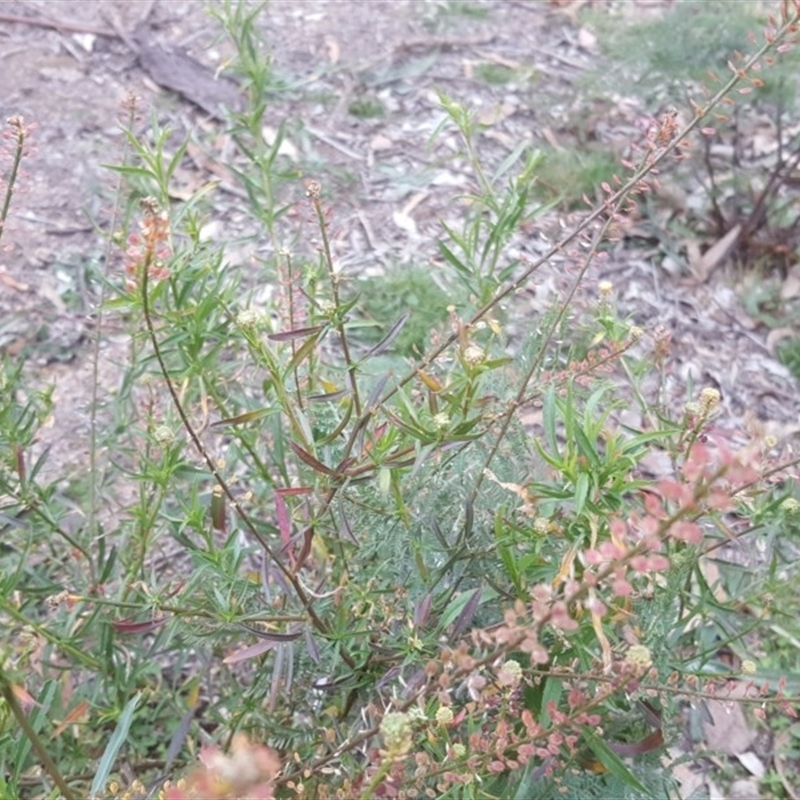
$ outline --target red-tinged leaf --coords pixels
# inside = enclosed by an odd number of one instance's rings
[[[281,493],[276,492],[275,496],[276,516],[277,524],[281,540],[285,547],[288,549],[291,542],[291,525],[287,507],[284,499]]]
[[[480,605],[482,593],[482,589],[479,588],[474,591],[456,620],[453,629],[453,637],[458,638],[466,631]]]
[[[419,439],[424,442],[432,441],[432,435],[423,429],[421,428],[411,426],[394,414],[384,409],[383,412],[386,417],[393,425],[417,439]]]
[[[369,453],[375,445],[383,436],[387,429],[388,424],[384,422],[379,425],[374,432],[364,444],[363,453]]]
[[[301,460],[316,471],[330,476],[334,476],[337,474],[332,469],[323,464],[307,451],[294,442],[290,442],[290,446]]]
[[[142,622],[136,622],[129,618],[112,622],[113,628],[119,633],[125,635],[139,635],[152,632],[165,624],[169,619],[165,616]]]
[[[11,684],[10,688],[15,697],[25,711],[26,711],[33,707],[40,707],[40,705],[27,691],[24,687],[18,684]]]
[[[182,579],[177,583],[175,588],[171,590],[165,595],[165,599],[170,600],[175,596],[184,588],[186,581]]]
[[[314,491],[312,487],[288,487],[284,488],[279,488],[275,490],[277,494],[279,494],[284,497],[304,495],[310,494]]]
[[[433,602],[433,595],[429,593],[415,603],[414,612],[414,623],[415,627],[424,627],[428,620]]]
[[[269,408],[263,408],[243,413],[233,417],[220,420],[212,424],[211,427],[235,426],[247,423],[260,418],[269,412]]]
[[[299,571],[302,568],[310,553],[314,535],[313,527],[308,527],[303,533],[303,544],[299,554],[298,554],[295,566],[295,572]]]
[[[55,729],[50,737],[55,739],[74,723],[88,719],[89,703],[85,701],[79,703]]]
[[[274,641],[261,641],[247,647],[235,651],[224,658],[223,663],[228,665],[242,662],[259,656],[275,647],[280,642]]]
[[[22,448],[18,446],[16,449],[16,468],[20,483],[24,484],[26,480],[26,469],[24,452]]]
[[[262,639],[275,643],[285,643],[294,641],[302,636],[302,631],[298,628],[282,633],[266,630],[249,625],[242,624],[238,627]]]
[[[609,746],[613,752],[622,757],[630,757],[646,753],[659,748],[665,743],[661,729],[654,731],[639,742],[630,744],[626,743],[611,743]]]
[[[647,794],[647,790],[608,744],[591,730],[585,729],[584,740],[588,745],[602,769],[596,770],[589,767],[593,771],[603,772],[607,771],[620,781],[643,794]]]
[[[321,325],[314,326],[279,332],[267,335],[269,339],[275,341],[288,341],[313,336],[323,330],[325,326]]]

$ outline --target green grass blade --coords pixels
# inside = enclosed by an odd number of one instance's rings
[[[102,757],[90,789],[90,797],[95,798],[104,792],[110,774],[120,749],[127,739],[128,733],[133,720],[134,713],[140,701],[141,693],[137,693],[126,705],[121,715],[117,726],[110,740]]]

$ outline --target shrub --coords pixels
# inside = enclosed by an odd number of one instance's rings
[[[435,245],[453,274],[446,327],[400,347],[405,318],[387,315],[381,340],[365,343],[356,314],[362,298],[346,291],[329,246],[334,209],[317,181],[306,182],[301,245],[291,254],[281,245],[288,220],[278,199],[292,181],[280,168],[280,138],[268,145],[261,134],[269,72],[258,53],[253,13],[241,5],[224,7],[223,21],[239,47],[251,108],[231,120],[239,176],[271,248],[258,280],[279,287],[267,305],[225,261],[225,249],[202,240],[203,198],[172,207],[168,182],[183,154],[164,130],[126,131],[132,157],[116,171],[146,190],[124,238],[124,264],[109,282],[103,313],[125,320],[131,332],[130,357],[117,405],[124,423],[109,431],[97,412],[85,523],[71,529],[57,484],[43,481],[35,438],[52,398],[30,390],[20,369],[5,363],[0,428],[3,518],[13,531],[3,558],[1,609],[9,633],[0,674],[3,791],[13,798],[33,776],[63,796],[141,796],[170,776],[164,797],[449,797],[661,797],[673,783],[659,756],[680,725],[680,701],[726,697],[760,677],[746,658],[753,634],[780,606],[763,593],[791,573],[779,532],[797,533],[792,460],[777,461],[764,441],[737,452],[714,424],[720,396],[704,388],[675,416],[649,378],[663,373],[669,336],[631,326],[614,311],[613,286],[601,282],[589,300],[589,269],[631,201],[722,100],[795,31],[800,9],[794,7],[683,130],[665,113],[647,134],[629,178],[603,187],[604,201],[536,261],[509,258],[508,244],[540,211],[529,201],[539,159],[521,149],[492,172],[477,156],[472,115],[461,102],[442,96],[442,104],[470,156],[476,184],[461,230],[450,224]],[[507,341],[500,305],[513,320],[513,296],[553,263],[560,279],[551,310],[517,341]],[[764,568],[741,574],[714,555],[741,542],[758,542],[769,556]],[[794,713],[783,685],[760,681],[757,696],[738,693],[739,702]],[[115,472],[112,492],[133,489],[125,515],[103,517],[101,472]],[[211,735],[198,766],[179,781],[177,768]],[[25,151],[25,128],[19,121],[10,127],[17,156]],[[660,452],[668,466],[653,478],[646,459]],[[738,656],[732,664],[717,657],[723,645]]]

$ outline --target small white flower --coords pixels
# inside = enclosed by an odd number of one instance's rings
[[[718,406],[721,398],[720,393],[716,388],[706,387],[701,391],[700,398],[700,402],[704,412],[707,413]]]
[[[782,501],[780,508],[787,514],[794,514],[800,511],[800,502],[792,497],[788,497]]]
[[[507,660],[501,667],[498,673],[498,682],[502,685],[510,687],[515,687],[519,684],[522,677],[522,669],[519,663],[515,660]]]
[[[413,734],[411,717],[406,713],[400,712],[389,712],[383,716],[380,726],[380,730],[388,755],[400,755],[406,753],[411,747]]]
[[[632,325],[629,329],[629,336],[632,341],[635,342],[639,341],[644,335],[644,331],[640,326]]]
[[[174,442],[175,434],[171,427],[164,425],[159,425],[153,432],[154,438],[159,445],[163,447],[168,447]]]
[[[694,401],[690,401],[685,404],[684,408],[684,412],[687,417],[698,417],[703,413],[703,409],[700,403]]]
[[[253,329],[257,327],[259,323],[259,315],[255,310],[247,308],[249,309],[243,309],[239,311],[236,317],[236,322],[238,326],[244,329]]]
[[[533,523],[533,528],[535,532],[540,535],[543,535],[549,532],[550,528],[550,520],[544,517],[537,517]]]
[[[446,706],[440,706],[437,711],[435,717],[437,724],[442,726],[446,726],[452,723],[454,716],[452,709]]]
[[[464,360],[468,365],[473,366],[480,364],[484,360],[485,356],[484,350],[478,346],[473,344],[466,347],[463,353]]]
[[[625,658],[625,663],[638,671],[643,672],[652,666],[652,656],[649,648],[644,645],[638,644],[630,646]]]
[[[433,422],[437,429],[443,430],[449,427],[450,423],[450,419],[449,415],[445,412],[439,412],[433,416]]]

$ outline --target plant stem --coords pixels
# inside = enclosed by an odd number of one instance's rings
[[[64,800],[77,800],[50,756],[38,735],[34,730],[16,697],[13,685],[4,672],[0,669],[0,692],[33,748],[36,752],[45,770],[50,776],[58,788]]]
[[[24,152],[24,147],[26,135],[26,129],[24,125],[24,120],[20,115],[9,118],[8,123],[15,141],[15,145],[11,171],[8,180],[2,210],[0,210],[0,241],[4,231],[17,178],[21,162]]]

